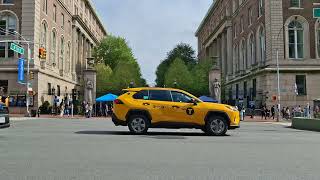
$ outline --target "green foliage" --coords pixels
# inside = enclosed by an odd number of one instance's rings
[[[119,62],[124,62],[135,61],[132,51],[132,50],[128,45],[125,39],[120,37],[116,37],[111,35],[103,39],[100,43],[94,50],[93,55],[99,64],[100,63],[104,63],[112,69],[113,69],[117,66]]]
[[[43,114],[51,114],[51,108],[53,107],[51,107],[49,102],[47,101],[46,101],[38,108],[40,109],[40,113]]]
[[[112,93],[119,94],[123,88],[128,88],[130,82],[134,82],[134,86],[146,86],[146,80],[142,78],[142,77],[139,65],[134,57],[131,49],[124,38],[112,36],[109,36],[104,39],[101,42],[94,50],[93,54],[97,62],[96,66],[97,74],[97,94],[102,95],[106,93]]]
[[[191,88],[192,86],[192,76],[190,72],[185,64],[181,59],[177,58],[177,59],[173,61],[168,69],[166,74],[165,77],[165,83],[167,87],[175,87],[175,81],[176,83],[176,87],[182,89],[187,90]]]
[[[167,54],[167,58],[161,62],[157,68],[156,73],[157,78],[156,79],[156,83],[158,87],[163,87],[165,84],[165,76],[167,72],[168,69],[175,59],[179,58],[180,59],[183,61],[189,70],[194,66],[197,62],[195,55],[195,51],[193,49],[190,45],[184,43],[180,43],[172,50]]]
[[[209,93],[209,73],[212,67],[213,63],[209,61],[202,61],[202,62],[195,65],[192,71],[193,79],[192,84],[193,84],[191,89],[190,90],[193,94],[199,96],[204,95],[208,95]]]
[[[95,68],[97,72],[96,81],[97,85],[96,89],[97,93],[98,96],[102,95],[110,91],[110,88],[112,85],[111,79],[112,71],[110,67],[105,65],[106,64],[97,64],[95,67]]]

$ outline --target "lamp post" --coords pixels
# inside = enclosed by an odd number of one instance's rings
[[[280,115],[281,111],[281,98],[280,81],[280,75],[279,58],[279,49],[277,46],[276,53],[276,58],[277,74],[277,89],[278,99],[277,97],[278,101],[278,109],[277,122],[279,122],[281,114]],[[282,32],[284,27],[286,26],[284,24],[279,31],[277,37],[276,41],[277,40],[278,42],[281,32]]]

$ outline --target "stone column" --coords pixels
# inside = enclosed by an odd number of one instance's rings
[[[84,75],[84,100],[92,105],[96,103],[96,71],[92,68],[88,68],[83,71]]]
[[[226,56],[227,60],[228,72],[229,77],[233,75],[234,70],[233,65],[234,64],[233,61],[233,37],[232,30],[231,26],[229,27],[227,27],[226,38],[226,44],[227,58]]]

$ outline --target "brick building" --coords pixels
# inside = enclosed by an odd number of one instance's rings
[[[45,100],[52,104],[54,95],[63,98],[67,94],[74,92],[83,91],[83,71],[86,67],[87,58],[91,56],[91,52],[93,48],[107,33],[90,0],[0,0],[0,40],[23,39],[17,33],[21,34],[26,39],[34,42],[31,46],[32,61],[30,63],[30,69],[33,73],[34,78],[31,82],[31,86],[36,95],[30,97],[30,103],[32,107],[36,108],[40,106]],[[10,111],[13,113],[24,113],[26,109],[26,85],[17,83],[17,62],[19,55],[10,49],[10,42],[6,43],[1,42],[0,45],[0,96],[10,96]],[[38,56],[41,47],[46,49],[47,53],[46,59],[40,59]],[[25,48],[26,44],[20,44]],[[27,57],[26,52],[23,57]],[[27,73],[24,78],[28,78]]]
[[[222,98],[230,103],[242,103],[247,107],[250,101],[255,103],[257,108],[265,104],[269,106],[277,104],[277,51],[279,55],[281,102],[282,106],[293,106],[300,105],[304,106],[309,102],[312,106],[316,100],[320,98],[320,21],[313,17],[313,8],[320,8],[320,0],[216,0],[212,4],[196,33],[198,40],[199,60],[207,58],[218,60],[223,87]]]

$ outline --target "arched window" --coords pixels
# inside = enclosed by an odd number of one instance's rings
[[[288,41],[289,47],[289,58],[296,59],[298,59],[303,58],[304,46],[304,29],[301,23],[296,20],[294,20],[290,22],[288,26],[288,37],[289,43]]]
[[[233,61],[235,66],[234,67],[234,73],[237,73],[239,71],[239,67],[238,60],[239,59],[238,56],[238,47],[239,46],[235,45],[233,51]]]
[[[255,52],[255,40],[253,35],[252,33],[249,37],[248,42],[248,60],[251,64],[252,65],[256,63]]]
[[[320,58],[320,20],[318,20],[316,24],[316,30],[315,28],[316,36],[316,42],[317,54],[317,58]]]
[[[246,63],[247,65],[246,61],[247,63],[246,52],[246,45],[245,40],[243,40],[241,41],[240,52],[240,64],[241,70],[245,70],[247,66]]]
[[[62,70],[63,70],[64,58],[64,38],[62,35],[61,39],[60,44],[61,42],[60,47],[60,62],[59,65],[60,63],[59,69]]]
[[[265,32],[263,27],[260,27],[259,30],[258,34],[259,50],[259,56],[260,62],[265,62],[266,58],[265,56],[266,54],[265,37]]]
[[[47,46],[47,24],[44,20],[41,26],[41,33],[40,42],[40,46],[45,48],[46,50]]]
[[[7,35],[15,31],[17,31],[17,17],[13,14],[10,12],[0,12],[0,35]]]
[[[55,29],[52,30],[51,43],[51,61],[53,66],[57,65],[56,64],[56,33]]]
[[[71,69],[70,64],[71,66],[70,61],[71,56],[70,58],[71,46],[69,41],[67,45],[66,58],[66,72],[69,73],[70,73],[70,67]]]

